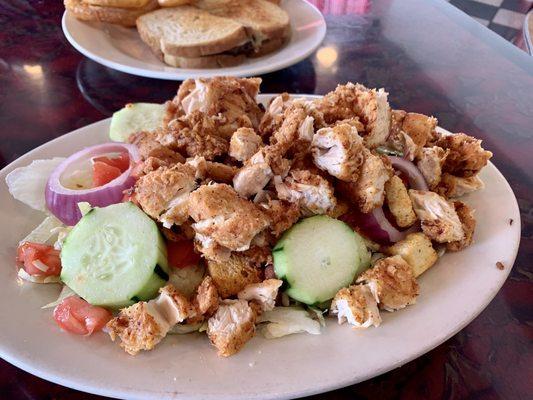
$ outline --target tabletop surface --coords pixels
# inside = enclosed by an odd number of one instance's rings
[[[522,241],[516,262],[506,283],[492,302],[471,324],[446,342],[423,356],[395,370],[365,382],[312,398],[341,399],[446,398],[463,399],[527,399],[533,392],[533,309],[533,266],[533,59],[443,0],[313,0],[326,16],[328,31],[324,43],[312,56],[289,68],[263,76],[262,92],[324,93],[347,81],[360,82],[370,87],[386,87],[392,107],[437,116],[440,125],[454,132],[465,132],[483,139],[485,147],[494,153],[493,162],[508,180],[518,200],[522,219]],[[60,23],[63,7],[60,1],[0,0],[0,168],[33,148],[67,132],[107,117],[126,103],[140,101],[161,102],[173,96],[179,83],[142,78],[110,70],[83,57],[69,45],[62,33]],[[41,380],[0,360],[0,393],[11,399],[94,399],[98,398]]]

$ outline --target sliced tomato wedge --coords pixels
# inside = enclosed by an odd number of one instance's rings
[[[94,306],[77,296],[72,295],[66,298],[54,309],[53,316],[59,327],[66,331],[80,335],[90,335],[95,332],[99,331],[111,320],[112,316],[111,312],[101,307]]]
[[[171,267],[178,268],[184,268],[193,265],[197,265],[201,258],[199,254],[194,251],[194,244],[192,240],[182,240],[177,242],[173,241],[167,241],[167,252],[168,262]]]
[[[125,172],[129,167],[130,163],[130,159],[128,153],[124,152],[115,157],[111,158],[112,157],[104,156],[94,157],[92,162],[102,162],[110,166],[118,168],[121,172]]]
[[[37,243],[28,242],[24,242],[17,248],[17,261],[23,264],[23,268],[29,275],[50,276],[58,276],[61,272],[61,267],[60,252],[51,246]]]
[[[104,185],[119,177],[122,173],[120,169],[116,167],[112,166],[100,161],[95,161],[93,164],[93,187],[99,187]]]

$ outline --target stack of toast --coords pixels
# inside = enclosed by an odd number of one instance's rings
[[[136,26],[141,38],[162,61],[174,67],[187,68],[212,68],[233,66],[239,64],[248,57],[255,57],[275,51],[286,43],[290,36],[290,27],[288,14],[273,1],[261,0],[195,0],[190,4],[181,4],[189,0],[121,0],[65,0],[65,6],[76,18],[84,20],[94,20],[128,26]]]

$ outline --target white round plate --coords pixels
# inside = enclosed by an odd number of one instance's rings
[[[63,14],[62,23],[63,32],[70,43],[81,53],[91,59],[107,67],[131,74],[148,77],[171,80],[183,80],[189,78],[208,77],[217,75],[236,76],[252,76],[267,73],[285,68],[298,62],[310,55],[321,43],[326,33],[326,24],[324,18],[318,9],[304,0],[282,0],[281,7],[289,14],[291,26],[291,37],[289,42],[279,50],[261,57],[253,58],[247,58],[241,65],[225,68],[201,69],[192,69],[176,68],[165,64],[157,58],[140,38],[135,28],[126,28],[110,24],[80,21],[67,11]]]
[[[297,334],[270,341],[257,335],[237,354],[229,358],[219,358],[204,333],[167,337],[157,348],[134,357],[128,355],[105,334],[99,333],[90,337],[81,337],[60,331],[53,321],[50,309],[43,311],[40,307],[56,298],[59,290],[56,285],[17,284],[15,262],[17,243],[43,219],[43,214],[31,210],[11,197],[5,184],[5,176],[14,168],[27,165],[33,160],[69,155],[83,147],[107,141],[110,118],[69,133],[39,147],[13,162],[0,172],[0,226],[5,227],[0,232],[0,355],[9,362],[33,374],[53,382],[87,392],[114,397],[133,399],[277,399],[292,398],[327,391],[359,382],[396,368],[436,347],[472,321],[491,301],[505,281],[515,260],[520,238],[520,217],[515,196],[505,179],[491,163],[480,174],[487,188],[466,197],[465,201],[476,209],[477,226],[474,244],[461,252],[447,254],[419,278],[420,294],[415,305],[393,313],[383,312],[383,326],[364,330],[354,330],[329,318],[321,335]],[[505,265],[504,271],[495,267],[498,260]]]

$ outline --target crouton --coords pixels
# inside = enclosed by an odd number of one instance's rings
[[[423,233],[419,232],[410,234],[404,239],[395,243],[387,249],[387,254],[400,256],[411,266],[415,278],[420,275],[436,263],[438,259],[438,254],[434,249],[431,240]]]
[[[395,175],[385,183],[385,193],[388,207],[394,217],[396,222],[399,227],[404,228],[411,226],[416,222],[417,218],[414,212],[410,198],[406,188],[402,180],[397,176]]]
[[[212,260],[207,261],[208,272],[212,279],[221,298],[227,298],[236,295],[248,285],[261,282],[261,270],[256,264],[251,262],[248,258],[238,253],[232,253],[228,261],[220,263]]]
[[[411,189],[409,193],[413,206],[414,210],[421,222],[422,230],[430,239],[440,243],[462,240],[465,236],[461,222],[453,206],[444,198],[434,192],[413,190]]]
[[[227,300],[222,302],[216,312],[208,321],[207,334],[213,345],[217,348],[219,356],[228,357],[238,352],[255,334],[255,328],[256,314],[246,300]]]

